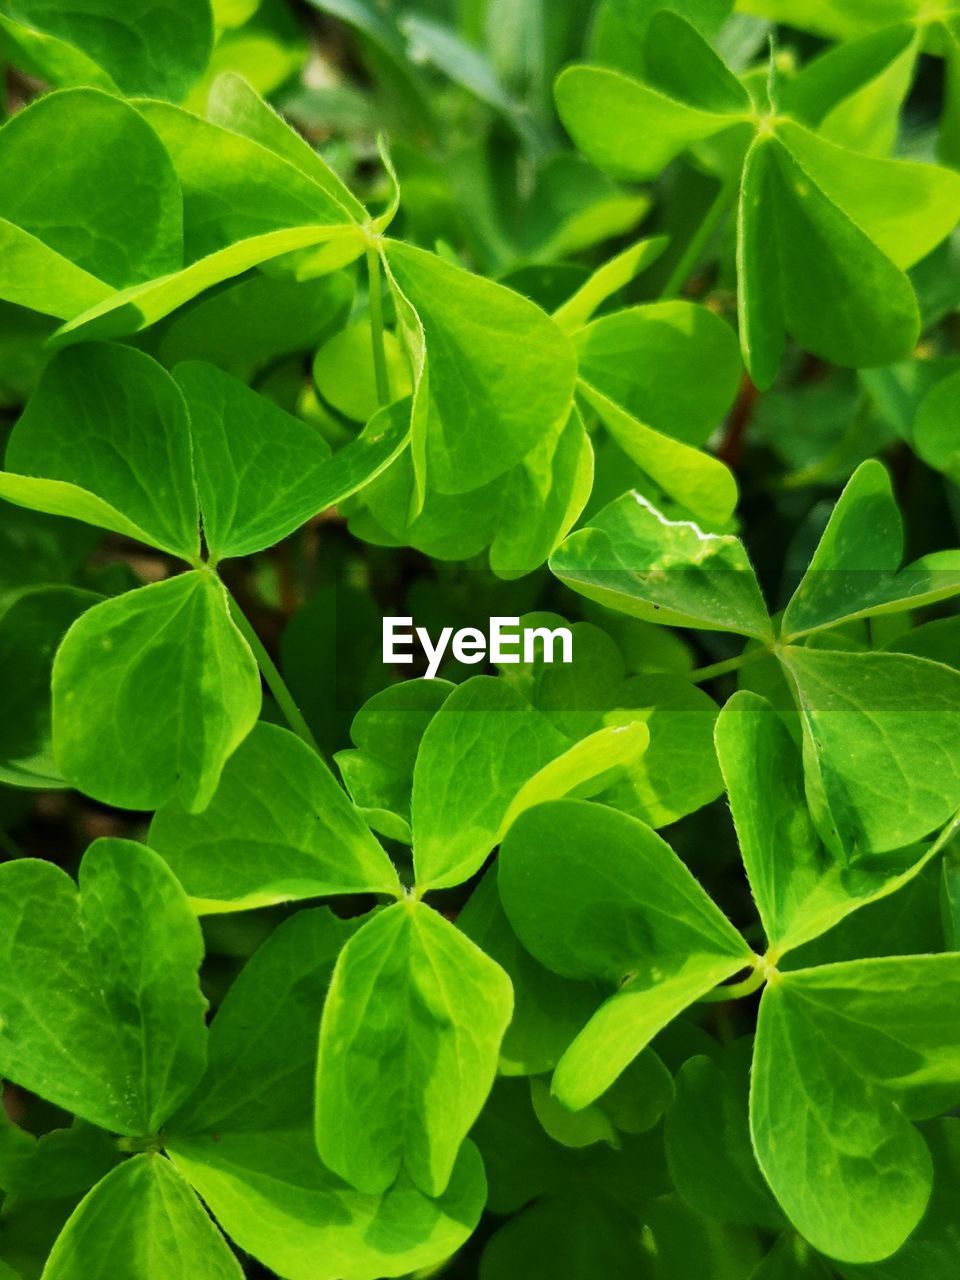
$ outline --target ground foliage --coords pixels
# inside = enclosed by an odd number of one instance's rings
[[[960,262],[960,5],[902,0],[392,0],[0,0],[7,115],[0,130],[0,406],[6,443],[0,483],[0,1075],[0,1280],[366,1280],[414,1274],[501,1280],[953,1280],[960,1242],[960,583]],[[438,680],[380,662],[380,616],[409,615],[435,631],[505,615],[574,631],[573,664],[445,662]]]

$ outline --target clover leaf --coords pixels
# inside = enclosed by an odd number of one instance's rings
[[[4,864],[2,993],[4,1020],[0,1030],[0,1071],[7,1077],[106,1129],[136,1138],[154,1135],[200,1078],[205,1062],[204,1003],[196,975],[202,952],[200,933],[182,890],[162,861],[148,849],[122,839],[100,839],[91,845],[81,864],[78,889],[70,877],[50,863],[27,859]]]
[[[664,10],[648,20],[643,37],[644,79],[599,66],[568,67],[555,86],[560,115],[579,148],[603,167],[638,178],[654,177],[669,161],[692,147],[721,169],[730,185],[739,184],[738,262],[741,344],[749,373],[759,387],[772,384],[782,358],[785,332],[811,352],[842,366],[886,364],[909,354],[920,333],[920,318],[914,293],[904,269],[921,259],[950,232],[960,213],[960,180],[946,169],[866,156],[834,145],[789,116],[789,103],[755,105],[744,87],[686,19]],[[895,244],[888,231],[897,226]],[[731,144],[717,153],[718,142]]]

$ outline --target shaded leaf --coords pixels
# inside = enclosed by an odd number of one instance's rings
[[[682,1009],[752,961],[750,949],[671,850],[648,826],[623,814],[585,802],[564,800],[539,806],[523,815],[507,833],[500,856],[498,882],[506,914],[524,945],[546,966],[567,978],[600,980],[617,989],[563,1054],[554,1076],[552,1090],[565,1105],[578,1110],[599,1097],[647,1044]]]
[[[190,428],[183,397],[168,374],[149,357],[130,348],[99,344],[60,353],[49,365],[8,441],[5,473],[0,473],[0,496],[21,505],[52,514],[71,517],[136,538],[188,560],[200,555],[199,517],[191,457]]]
[[[318,754],[286,729],[261,722],[228,761],[208,806],[198,814],[175,807],[164,808],[155,816],[150,833],[151,844],[165,858],[200,912],[239,911],[278,902],[342,893],[399,893],[399,880],[387,856]]]

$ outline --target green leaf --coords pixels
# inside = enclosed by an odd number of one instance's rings
[[[956,409],[958,392],[960,388],[960,373],[954,373],[935,384],[923,398],[917,410],[913,426],[913,441],[918,455],[929,465],[943,472],[954,484],[960,480],[960,450],[956,437]]]
[[[149,93],[178,100],[205,69],[213,44],[213,24],[208,0],[147,1],[121,10],[109,0],[87,0],[80,12],[73,6],[49,0],[5,0],[3,28],[45,77],[57,84],[92,83],[82,64],[65,63],[63,45],[91,60],[107,74],[106,89],[114,85],[125,94]]]
[[[822,840],[846,863],[913,844],[949,820],[960,804],[960,673],[936,663],[906,655],[878,653],[849,653],[791,647],[780,650],[781,661],[793,686],[802,718],[807,800]]]
[[[518,694],[502,682],[489,677],[477,677],[456,688],[425,730],[413,775],[412,814],[415,865],[420,889],[450,887],[471,877],[519,814],[529,807],[585,786],[595,790],[602,786],[609,771],[638,757],[650,740],[646,727],[639,723],[610,726],[573,745]]]
[[[784,84],[782,105],[787,112],[832,143],[879,156],[889,155],[896,143],[900,110],[912,82],[919,50],[916,31],[908,27],[895,26],[860,39],[829,48],[810,62]]]
[[[728,324],[706,308],[683,301],[667,301],[637,306],[600,317],[574,335],[583,380],[647,427],[694,446],[701,446],[719,425],[734,401],[742,371],[735,335]],[[660,484],[662,478],[651,471]]]
[[[588,1280],[602,1274],[606,1280],[634,1280],[644,1259],[638,1244],[640,1230],[619,1207],[591,1189],[577,1188],[561,1196],[545,1197],[522,1214],[512,1217],[488,1241],[480,1261],[479,1280],[546,1280],[563,1275],[565,1280]],[[583,1241],[590,1241],[589,1249],[584,1247]]]
[[[300,249],[335,242],[342,247],[346,256],[362,252],[362,243],[353,225],[313,223],[249,236],[194,261],[182,269],[142,285],[122,289],[104,301],[74,316],[58,329],[50,340],[50,345],[66,345],[82,341],[123,337],[142,331],[212,287],[273,259]]]
[[[502,579],[520,578],[540,566],[578,518],[588,498],[593,478],[593,449],[576,408],[565,423],[546,432],[530,453],[507,473],[466,494],[445,494],[428,487],[418,512],[411,518],[416,505],[416,482],[412,449],[363,493],[369,511],[353,514],[351,529],[367,540],[388,545],[406,544],[443,560],[470,558],[489,546],[490,567]]]
[[[484,1169],[476,1148],[468,1140],[458,1155],[444,1194],[433,1198],[421,1194],[404,1174],[380,1196],[360,1193],[324,1168],[317,1158],[308,1129],[271,1134],[226,1133],[218,1139],[178,1138],[170,1145],[174,1164],[199,1192],[236,1244],[290,1280],[372,1280],[436,1266],[458,1250],[477,1227],[485,1195]]]
[[[575,356],[569,342],[552,320],[530,301],[502,286],[469,273],[430,253],[390,240],[385,247],[391,286],[417,314],[424,346],[423,369],[417,371],[414,398],[414,458],[422,456],[431,485],[443,493],[463,493],[499,476],[526,456],[544,434],[565,424],[571,410],[575,375]]]
[[[629,1063],[673,1017],[706,992],[752,962],[751,950],[665,843],[649,827],[630,817],[587,802],[560,800],[527,811],[506,834],[499,860],[499,886],[504,908],[521,941],[540,962],[566,978],[601,980],[618,990],[601,1007],[563,1055],[553,1078],[553,1093],[571,1109],[580,1109],[604,1093]]]
[[[651,429],[581,379],[578,388],[583,398],[594,410],[620,449],[649,475],[669,497],[681,504],[697,518],[713,524],[725,524],[733,514],[738,498],[736,480],[724,464],[707,454]]]
[[[550,559],[551,571],[570,588],[617,611],[664,625],[697,627],[707,630],[731,631],[769,641],[771,626],[757,582],[742,544],[734,536],[706,533],[691,521],[669,519],[637,492],[630,492],[603,509],[587,525],[570,535]]]
[[[596,1105],[574,1112],[565,1107],[550,1093],[549,1082],[545,1077],[531,1077],[530,1084],[532,1105],[539,1121],[550,1138],[568,1148],[579,1149],[604,1141],[613,1147],[617,1147],[617,1135],[613,1123],[600,1107]]]
[[[316,1065],[316,1031],[338,954],[362,924],[362,919],[341,920],[327,907],[302,910],[280,923],[252,955],[228,989],[209,1029],[206,1073],[165,1129],[175,1151],[183,1138],[209,1138],[213,1133],[264,1134],[293,1130],[309,1120]]]
[[[753,1039],[745,1037],[725,1047],[716,1058],[697,1055],[686,1059],[676,1078],[676,1101],[665,1118],[664,1139],[672,1181],[687,1204],[694,1210],[719,1221],[753,1225],[777,1230],[784,1221],[761,1175],[751,1146],[748,1112],[749,1079]]]
[[[408,442],[409,416],[402,405],[385,409],[374,417],[366,431],[334,455],[318,432],[212,365],[191,362],[177,367],[175,375],[191,416],[196,474],[206,542],[211,562],[248,555],[278,542],[317,513],[337,504],[389,466]]]
[[[559,117],[579,150],[602,168],[619,175],[648,180],[659,175],[667,164],[691,146],[750,118],[745,108],[731,113],[727,107],[720,111],[691,105],[617,71],[593,66],[571,66],[561,73],[554,88]]]
[[[268,366],[285,356],[312,349],[342,325],[348,315],[353,296],[353,284],[345,272],[309,281],[276,279],[257,273],[182,310],[165,329],[155,353],[168,369],[185,360],[203,360],[215,365],[232,376],[249,383]]]
[[[153,1135],[202,1075],[205,1057],[204,1001],[199,990],[196,972],[202,956],[202,937],[182,891],[162,861],[148,849],[125,840],[101,839],[90,846],[80,867],[79,887],[53,864],[23,858],[0,866],[3,962],[0,972],[0,1071],[5,1077],[106,1129],[131,1136]]]
[[[714,39],[729,16],[733,7],[730,0],[653,0],[610,0],[611,6],[629,26],[639,39],[646,36],[651,19],[665,9],[681,16],[707,39]]]
[[[902,570],[903,538],[902,524],[886,467],[874,459],[861,464],[841,494],[806,572],[782,617],[782,633],[791,638],[858,618],[917,608],[960,592],[960,552],[942,552],[929,555]]]
[[[933,1157],[934,1175],[933,1193],[920,1224],[897,1254],[882,1263],[860,1267],[844,1266],[841,1271],[846,1280],[912,1280],[920,1274],[927,1280],[949,1280],[955,1261],[955,1244],[958,1221],[958,1211],[955,1191],[957,1178],[960,1173],[960,1122],[951,1117],[938,1120],[924,1126],[922,1132]]]
[[[323,1167],[316,1154],[310,1125],[317,1051],[316,1031],[338,952],[362,922],[338,920],[327,908],[302,911],[280,925],[246,965],[229,990],[210,1028],[208,1071],[200,1087],[169,1126],[168,1148],[176,1165],[200,1193],[238,1245],[290,1280],[370,1280],[383,1275],[398,1275],[442,1261],[463,1243],[478,1219],[485,1191],[482,1165],[472,1144],[466,1144],[457,1160],[450,1186],[438,1201],[417,1193],[404,1174],[382,1197],[364,1196]]]
[[[11,55],[21,69],[29,74],[36,74],[51,86],[68,87],[85,86],[116,92],[116,87],[108,72],[79,47],[43,30],[34,23],[22,20],[19,15],[0,11],[0,27]],[[13,7],[4,4],[5,11]]]
[[[13,785],[27,787],[56,788],[63,785],[52,756],[51,743],[50,681],[54,653],[64,633],[73,621],[100,598],[93,593],[66,586],[31,587],[15,593],[0,606],[0,699],[6,712],[0,728],[0,780]]]
[[[872,460],[862,463],[844,489],[833,510],[806,571],[783,615],[782,630],[787,636],[798,636],[866,613],[878,594],[882,599],[887,582],[899,567],[903,552],[903,529],[888,473],[882,463]]]
[[[0,496],[19,505],[57,515],[68,516],[127,535],[188,560],[200,555],[199,517],[191,457],[190,428],[183,398],[170,376],[149,357],[130,348],[99,344],[60,353],[50,363],[8,441],[5,473],[0,473]]]
[[[599,794],[603,802],[629,813],[655,827],[666,826],[718,797],[724,785],[716,764],[712,733],[718,707],[703,690],[678,676],[650,672],[627,678],[624,658],[609,633],[589,623],[575,623],[571,629],[573,660],[569,665],[544,663],[540,654],[534,663],[502,667],[502,676],[510,681],[562,732],[577,740],[603,726],[644,723],[651,734],[648,749],[624,766],[620,777]],[[564,619],[548,614],[530,614],[520,620],[524,627],[563,625]],[[649,659],[650,636],[642,635],[643,659]],[[655,638],[669,633],[651,629]]]
[[[376,385],[371,328],[368,323],[358,323],[336,333],[317,351],[312,368],[313,378],[321,395],[327,403],[352,421],[365,423],[375,414],[380,403]],[[391,399],[401,399],[410,395],[412,390],[406,358],[399,342],[388,329],[383,336]]]
[[[457,926],[508,974],[514,990],[513,1017],[502,1042],[499,1069],[502,1075],[536,1075],[552,1070],[566,1047],[589,1017],[602,993],[595,984],[565,979],[539,964],[522,945],[511,927],[500,902],[495,868],[486,873],[457,918]]]
[[[640,240],[596,269],[582,285],[553,314],[554,320],[565,334],[572,335],[590,321],[594,314],[605,301],[622,289],[662,255],[668,242],[664,235]]]
[[[759,1017],[751,1098],[751,1127],[756,1152],[766,1178],[791,1221],[817,1249],[844,1262],[876,1262],[896,1252],[920,1221],[930,1196],[932,1173],[931,1153],[909,1118],[922,1118],[954,1105],[960,1096],[960,1046],[954,1009],[960,988],[960,959],[952,955],[858,961],[783,974],[764,991]]]
[[[288,730],[263,723],[258,724],[227,762],[209,805],[201,812],[186,812],[178,806],[168,806],[156,814],[150,830],[151,845],[165,858],[200,912],[238,911],[290,900],[328,895],[373,892],[399,895],[400,884],[392,864],[319,755]]]
[[[741,188],[739,254],[741,337],[748,369],[759,388],[770,387],[780,360],[783,328],[807,350],[835,364],[853,367],[888,364],[908,355],[919,336],[920,318],[913,290],[902,270],[818,184],[821,170],[807,171],[805,148],[798,146],[799,159],[791,153],[804,131],[785,128],[784,141],[772,134],[759,134],[748,155]],[[844,164],[857,159],[845,151],[839,153]]]
[[[404,1169],[414,1184],[427,1195],[440,1196],[450,1183],[458,1151],[493,1084],[500,1044],[512,1012],[512,987],[503,971],[442,917],[414,900],[403,901],[374,916],[347,944],[338,961],[323,1014],[317,1070],[316,1138],[322,1160],[361,1191],[380,1195]]]
[[[683,102],[708,110],[742,117],[751,108],[751,98],[746,88],[727,66],[698,28],[695,15],[684,14],[667,5],[650,16],[645,33],[644,61],[647,75],[655,86]]]
[[[116,1139],[101,1129],[75,1119],[69,1128],[55,1128],[34,1139],[21,1130],[14,1131],[28,1141],[28,1147],[12,1176],[5,1180],[9,1203],[25,1204],[53,1200],[75,1202],[121,1161],[122,1157],[117,1148]]]
[[[771,224],[777,216],[778,190],[782,181],[770,148],[758,138],[748,151],[742,172],[738,211],[737,267],[738,285],[737,301],[740,341],[744,363],[753,382],[761,391],[770,388],[776,378],[785,349],[785,311],[781,290],[788,287],[783,278],[777,228]],[[919,333],[919,313],[915,327]]]
[[[112,294],[110,286],[75,265],[35,236],[0,218],[0,248],[4,264],[0,276],[0,295],[5,300],[31,310],[59,317],[69,317],[94,306]]]
[[[815,31],[834,40],[850,40],[865,33],[917,18],[920,11],[920,0],[876,0],[867,9],[856,0],[806,0],[802,10],[798,9],[795,0],[741,0],[740,8],[746,13],[756,13],[785,22],[791,18],[806,31]]]
[[[327,194],[334,207],[341,206],[355,222],[366,222],[367,214],[365,208],[320,154],[265,101],[241,75],[229,71],[217,77],[212,84],[207,104],[207,119],[213,124],[249,139],[290,163],[301,173]]]
[[[253,727],[259,712],[261,695],[256,661],[230,618],[223,586],[207,571],[193,571],[95,605],[72,625],[57,654],[53,671],[53,754],[66,781],[105,803],[129,809],[154,809],[175,796],[191,813],[206,807],[214,793],[224,764]]]
[[[414,456],[420,444],[416,430],[416,419],[419,409],[414,403],[411,436],[411,449],[400,456],[395,463],[362,494],[363,509],[351,511],[351,531],[368,541],[387,546],[408,545],[432,557],[445,560],[466,559],[479,554],[496,537],[500,502],[507,488],[503,479],[494,480],[466,494],[443,494],[429,487],[420,494]],[[506,527],[516,524],[517,514],[512,511]]]
[[[900,270],[907,270],[929,254],[955,228],[960,217],[960,174],[940,166],[858,155],[829,142],[792,121],[785,121],[778,131],[784,145],[823,194],[847,215]]]
[[[147,1280],[154,1274],[158,1258],[174,1260],[181,1275],[203,1276],[205,1280],[242,1280],[240,1265],[186,1183],[168,1160],[157,1154],[140,1154],[117,1167],[88,1194],[71,1216],[57,1240],[44,1269],[44,1280]]]
[[[358,220],[353,209],[345,206],[338,190],[334,195],[325,177],[320,181],[260,141],[166,103],[144,100],[138,104],[141,115],[157,134],[171,158],[183,191],[185,258],[189,263],[242,240],[287,228],[321,225],[355,228]]]
[[[471,679],[454,690],[431,721],[423,735],[414,770],[411,809],[417,879],[422,888],[448,887],[470,878],[497,843],[507,809],[524,784],[568,748],[569,740],[546,723],[520,695],[497,679],[482,676]]]
[[[601,795],[601,800],[659,829],[713,801],[723,788],[713,749],[713,729],[718,707],[704,691],[680,677],[650,674],[631,678],[625,682],[614,709],[603,715],[607,724],[643,722],[650,733],[650,747],[624,770],[624,777]]]
[[[566,1147],[579,1149],[602,1141],[619,1150],[622,1146],[621,1133],[640,1134],[653,1129],[674,1099],[673,1079],[653,1049],[646,1049],[630,1064],[607,1091],[593,1104],[578,1111],[569,1110],[550,1091],[549,1081],[543,1076],[530,1079],[531,1099],[537,1118],[551,1138]]]
[[[601,788],[609,773],[623,766],[630,766],[645,752],[650,740],[649,730],[641,721],[628,720],[624,723],[612,724],[582,739],[542,768],[525,783],[511,801],[499,830],[501,836],[524,811],[547,801],[557,799],[574,792],[583,795]]]
[[[385,836],[411,844],[410,807],[414,768],[421,740],[428,725],[456,686],[445,680],[412,679],[389,687],[373,695],[357,713],[350,728],[354,749],[337,752],[334,758],[349,792],[370,826]]]
[[[119,289],[180,268],[182,261],[182,222],[177,178],[162,143],[134,109],[117,98],[93,89],[75,88],[44,96],[8,120],[0,133],[0,217],[35,238],[90,276]],[[55,137],[61,158],[56,165],[37,167],[36,156]],[[4,276],[0,274],[0,289],[11,301],[21,301],[3,286]]]
[[[352,197],[344,204],[343,188],[318,157],[311,167],[294,141],[286,140],[287,129],[252,92],[239,124],[234,112],[230,123],[254,133],[255,137],[216,124],[170,104],[140,99],[139,112],[159,137],[173,162],[182,191],[186,264],[141,286],[128,288],[68,321],[53,338],[61,344],[94,337],[116,337],[133,333],[152,324],[204,290],[264,262],[299,249],[328,245],[329,252],[314,264],[318,272],[351,262],[363,249],[363,240]],[[282,150],[293,149],[294,161],[276,150],[278,130],[284,138]]]
[[[593,449],[579,413],[575,407],[562,429],[547,433],[525,458],[504,477],[490,552],[490,567],[498,577],[509,579],[523,576],[543,564],[576,522],[590,497],[594,475]]]
[[[921,871],[932,853],[913,848],[854,867],[839,862],[823,846],[807,810],[801,755],[784,723],[769,701],[743,690],[728,701],[716,722],[716,745],[748,879],[771,948],[778,957],[824,933],[855,910],[897,890]]]

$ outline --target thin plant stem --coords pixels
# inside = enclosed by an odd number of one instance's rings
[[[279,671],[256,632],[236,601],[228,591],[227,595],[232,616],[236,625],[252,650],[264,680],[291,728],[300,738],[318,754],[322,754],[314,736],[291,694]]]
[[[776,963],[780,957],[777,953],[770,951],[765,956],[755,956],[753,970],[746,978],[737,983],[720,985],[700,997],[699,1003],[719,1003],[746,998],[761,989],[765,983],[779,980]]]
[[[749,664],[769,655],[769,650],[765,648],[757,648],[728,659],[697,669],[688,674],[687,679],[694,684],[700,684],[721,676],[734,672]]]
[[[384,328],[382,294],[379,256],[375,245],[369,242],[366,249],[366,257],[368,276],[368,289],[373,359],[376,387],[378,401],[381,407],[390,403],[390,392],[389,377],[384,342]]]
[[[727,180],[722,183],[700,224],[674,268],[660,294],[660,301],[670,300],[676,296],[692,273],[709,241],[722,219],[726,215],[734,188],[734,181]]]

